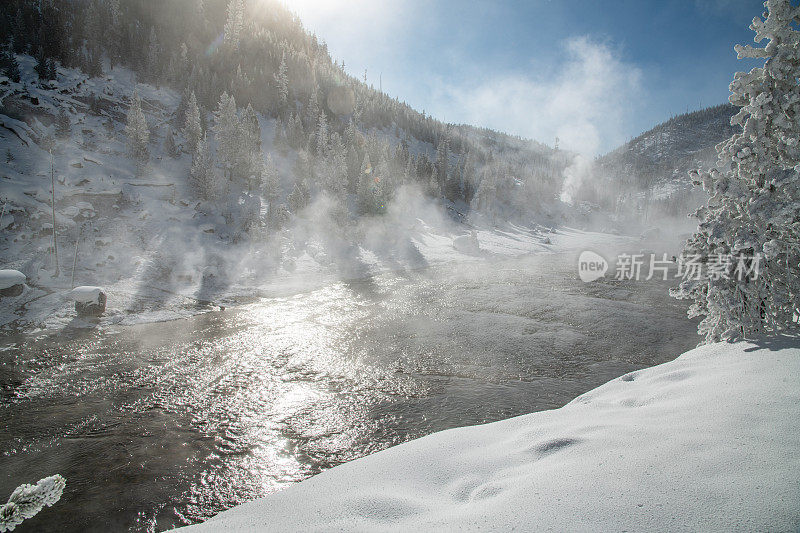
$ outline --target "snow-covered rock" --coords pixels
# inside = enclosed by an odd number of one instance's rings
[[[70,290],[70,297],[73,301],[86,304],[93,303],[99,303],[101,296],[104,292],[101,287],[91,286],[80,286]]]
[[[495,423],[440,432],[331,469],[269,497],[236,507],[202,524],[185,528],[187,532],[222,531],[507,531],[512,530],[565,531],[657,531],[670,530],[745,531],[794,531],[800,523],[800,385],[800,340],[772,338],[759,343],[716,344],[699,347],[666,364],[629,373],[579,397],[560,409],[535,413]]]
[[[469,235],[464,235],[453,238],[453,247],[458,251],[463,253],[474,254],[480,253],[480,246],[476,231],[473,230]]]
[[[22,293],[26,280],[26,276],[20,271],[9,269],[0,270],[0,297],[5,296],[17,296]]]
[[[6,289],[26,282],[26,276],[21,272],[17,270],[8,269],[4,270],[0,270],[0,289]]]
[[[101,287],[93,286],[79,286],[70,291],[69,296],[75,303],[75,309],[79,316],[98,316],[105,311],[107,298],[105,291]]]

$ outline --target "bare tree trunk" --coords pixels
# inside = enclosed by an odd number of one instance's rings
[[[79,225],[78,229],[78,233],[76,238],[74,258],[73,263],[71,281],[71,285],[74,290],[75,287],[75,275],[77,260],[78,252],[78,248],[81,235],[81,228]]]
[[[51,190],[52,220],[53,228],[52,232],[55,261],[55,268],[54,277],[59,277],[60,273],[59,267],[56,224],[55,203],[55,190],[54,167],[52,149],[50,150],[51,166]]]

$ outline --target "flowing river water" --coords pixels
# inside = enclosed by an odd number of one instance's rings
[[[5,499],[17,485],[60,472],[68,481],[62,500],[21,525],[19,531],[160,531],[207,518],[238,503],[266,495],[336,465],[436,431],[560,407],[578,395],[628,371],[668,361],[699,343],[695,323],[686,319],[686,304],[670,299],[666,290],[675,282],[602,280],[586,285],[576,278],[575,255],[567,253],[438,266],[415,272],[381,274],[361,281],[339,282],[289,297],[263,299],[240,307],[169,322],[114,329],[68,331],[31,336],[14,335],[0,340],[1,370],[0,498]]]

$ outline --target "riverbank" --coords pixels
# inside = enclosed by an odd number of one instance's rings
[[[633,530],[795,531],[800,523],[800,387],[800,341],[795,338],[773,338],[754,343],[714,344],[688,351],[673,361],[624,375],[578,397],[564,407],[488,424],[439,432],[339,466],[268,497],[233,508],[204,523],[179,530],[191,533],[218,531],[492,530],[535,529],[540,531]]]
[[[469,262],[539,253],[555,253],[577,250],[584,246],[605,246],[633,242],[629,237],[581,231],[569,228],[555,229],[539,226],[529,228],[512,225],[502,228],[475,229],[479,248],[472,250],[458,250],[453,241],[466,233],[468,228],[438,223],[435,228],[418,219],[413,231],[407,230],[398,242],[388,243],[380,235],[363,238],[359,244],[351,244],[345,265],[335,259],[332,245],[309,240],[291,261],[291,270],[264,263],[262,272],[254,264],[238,270],[233,278],[216,271],[217,275],[209,277],[200,272],[185,273],[182,277],[174,272],[167,276],[155,276],[156,267],[138,269],[135,275],[109,280],[98,274],[90,283],[102,284],[108,296],[108,309],[100,319],[83,320],[76,317],[73,302],[67,295],[71,288],[69,277],[39,279],[18,297],[4,298],[0,310],[0,329],[5,333],[51,331],[171,321],[248,303],[258,298],[281,297],[315,289],[344,279],[351,280],[364,279],[382,272],[416,270],[448,263]],[[230,253],[250,257],[251,250],[235,250]]]

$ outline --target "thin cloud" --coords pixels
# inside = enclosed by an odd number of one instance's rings
[[[563,65],[546,74],[513,74],[503,75],[466,86],[443,83],[438,88],[432,113],[437,116],[446,116],[448,121],[476,124],[552,144],[557,136],[562,147],[591,156],[625,141],[626,124],[641,98],[641,70],[633,64],[626,63],[606,43],[598,42],[587,37],[577,37],[564,42],[567,59]]]

